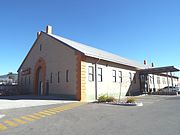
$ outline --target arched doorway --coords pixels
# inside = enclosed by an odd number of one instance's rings
[[[37,75],[38,80],[37,78],[38,88],[38,93],[39,97],[41,95],[43,95],[43,84],[44,86],[43,81],[42,73],[42,69],[43,68],[39,67],[37,72],[38,76]]]
[[[36,63],[34,69],[34,91],[35,95],[45,95],[46,86],[45,82],[46,76],[46,64],[44,59],[43,58],[39,58],[39,59]]]

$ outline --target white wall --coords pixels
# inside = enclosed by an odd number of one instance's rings
[[[154,81],[156,90],[163,88],[167,86],[168,86],[168,80],[169,82],[169,86],[172,86],[172,81],[170,77],[169,76],[167,80],[167,77],[163,76],[155,75],[154,76]],[[149,85],[152,90],[154,88],[153,79],[152,79],[151,80],[150,82],[150,78],[151,78],[153,77],[153,75],[148,75],[151,76],[151,77],[149,77]],[[177,79],[176,78],[172,78],[173,80],[173,86],[177,85],[178,83]],[[158,76],[160,78],[160,82],[159,84],[157,80]]]
[[[136,84],[134,81],[130,82],[130,77],[129,72],[131,72],[132,76],[133,79],[134,77],[134,73],[136,73],[135,71],[127,69],[114,66],[109,63],[108,66],[104,64],[99,63],[98,65],[97,63],[97,69],[98,67],[102,68],[102,82],[97,81],[97,97],[101,96],[102,95],[106,94],[110,96],[115,96],[113,97],[119,98],[119,96],[120,94],[122,98],[123,97],[127,94],[128,90],[135,90],[133,91],[139,90],[139,82],[137,77],[136,80]],[[89,66],[93,66],[94,68],[94,78],[95,76],[95,64],[89,63],[91,62],[86,62],[87,73],[86,74],[87,78],[86,81],[87,87],[86,85],[87,91],[87,100],[95,100],[95,78],[92,82],[88,80],[88,68]],[[113,81],[112,73],[114,69],[116,72],[116,76],[117,80],[118,81],[114,82]],[[122,83],[120,83],[120,79],[118,73],[120,70],[122,73]]]

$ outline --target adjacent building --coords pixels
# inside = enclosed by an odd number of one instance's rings
[[[52,27],[47,25],[46,32],[38,32],[37,37],[32,47],[24,60],[18,70],[18,79],[19,85],[22,90],[27,92],[31,94],[40,95],[58,95],[64,97],[76,99],[85,101],[96,100],[99,96],[104,94],[111,95],[117,98],[126,96],[127,95],[134,95],[148,92],[157,90],[167,85],[172,85],[174,86],[178,84],[178,77],[167,74],[176,71],[180,70],[172,66],[166,67],[156,68],[127,59],[102,50],[97,49],[77,42],[58,36],[52,33]]]
[[[0,78],[0,85],[16,85],[18,81],[18,75],[14,73],[11,72],[5,75],[1,75]]]

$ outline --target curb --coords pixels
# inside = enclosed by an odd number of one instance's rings
[[[143,103],[141,102],[137,103],[112,103],[112,105],[116,105],[127,106],[143,106]]]

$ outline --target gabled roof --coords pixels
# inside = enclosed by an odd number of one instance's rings
[[[43,33],[48,35],[61,42],[64,43],[70,47],[76,50],[81,52],[82,53],[86,56],[97,58],[99,59],[108,61],[124,65],[137,68],[138,69],[144,69],[144,68],[149,66],[145,65],[144,65],[134,61],[127,59],[111,53],[95,48],[84,44],[73,41],[56,35],[52,34],[48,34],[43,32]]]
[[[77,42],[69,39],[58,36],[54,34],[48,34],[45,32],[41,31],[40,35],[38,37],[34,43],[30,50],[23,61],[18,70],[19,71],[25,61],[30,53],[32,49],[35,45],[40,36],[43,34],[52,38],[69,47],[82,53],[86,56],[92,57],[95,58],[102,60],[103,60],[116,63],[123,65],[124,65],[138,69],[140,69],[151,68],[147,65],[144,65],[132,60],[127,59],[111,53],[93,47],[80,43]]]

